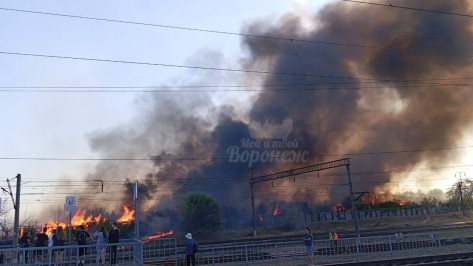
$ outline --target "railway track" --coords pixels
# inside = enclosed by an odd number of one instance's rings
[[[405,234],[416,233],[436,232],[461,229],[473,229],[473,222],[466,222],[468,223],[454,224],[449,223],[445,224],[427,226],[423,225],[419,226],[413,226],[408,228],[402,227],[393,227],[380,230],[360,230],[360,235],[364,237],[367,236],[378,236],[393,235],[400,230]],[[291,234],[291,235],[268,237],[263,237],[239,239],[230,241],[226,240],[218,241],[200,241],[201,244],[209,245],[230,244],[228,245],[242,244],[261,243],[279,241],[286,241],[301,240],[301,234]],[[338,231],[337,232],[340,238],[352,238],[356,236],[354,232]],[[327,239],[327,233],[314,233],[314,240],[322,240]],[[317,231],[316,227],[313,231]]]

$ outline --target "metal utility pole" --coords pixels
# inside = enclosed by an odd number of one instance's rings
[[[141,239],[140,238],[139,235],[139,214],[138,197],[138,181],[135,182],[134,193],[134,198],[135,210],[134,214],[135,222],[135,235],[137,240]]]
[[[253,236],[256,237],[256,214],[254,202],[254,192],[253,190],[254,184],[250,184],[251,192],[251,198],[252,208],[253,224]]]
[[[350,194],[352,205],[352,210],[356,213],[356,205],[351,180],[350,170],[349,166],[351,163],[349,158],[343,158],[345,159],[336,160],[298,168],[270,174],[254,177],[250,178],[249,181],[251,189],[252,206],[254,223],[256,223],[256,216],[254,206],[254,202],[253,187],[256,183],[260,183],[264,182],[271,181],[282,178],[291,177],[312,172],[318,172],[323,170],[346,166],[348,177],[350,190]],[[357,215],[355,214],[354,220],[355,224],[355,229],[357,236],[359,235]],[[254,229],[254,233],[256,236],[256,230]]]
[[[466,175],[465,172],[457,172],[455,175],[455,177],[459,176],[460,180],[458,183],[458,187],[460,195],[461,204],[461,208],[463,213],[463,217],[465,218],[467,217],[466,214],[464,206],[462,190],[462,176],[464,176]]]
[[[101,191],[103,194],[104,190],[104,182],[101,180],[95,180],[93,181],[101,182]]]
[[[254,184],[250,182],[251,194],[252,211],[253,223],[253,235],[255,238],[257,234],[256,231],[256,213],[254,201]],[[251,173],[251,179],[253,179],[253,168],[250,169]]]
[[[72,211],[69,211],[69,221],[68,236],[69,243],[70,242],[73,240],[71,239],[72,235],[71,229],[72,225],[71,223],[72,217]]]
[[[356,236],[359,237],[358,218],[356,206],[356,200],[355,200],[353,191],[351,178],[350,169],[350,164],[346,164],[346,166],[348,178],[350,192],[350,196],[352,209],[352,215],[354,215],[354,217],[352,217],[354,220],[354,224],[355,228]]]
[[[20,199],[21,179],[21,174],[17,174],[16,179],[17,179],[16,194],[16,199],[14,203],[15,214],[14,225],[14,236],[13,241],[14,247],[17,247],[18,245],[19,224],[20,206]],[[10,185],[10,184],[8,180],[7,179],[9,187]],[[11,187],[10,190],[11,192]]]

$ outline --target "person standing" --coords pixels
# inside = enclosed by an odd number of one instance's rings
[[[112,228],[109,234],[108,241],[109,244],[112,244],[110,248],[110,263],[113,264],[117,264],[117,247],[116,243],[119,243],[120,231],[117,227],[117,222],[113,222],[112,224]]]
[[[338,235],[335,231],[333,234],[333,239],[335,248],[338,248]]]
[[[18,243],[20,248],[28,248],[30,244],[28,233],[27,231],[24,231]],[[29,256],[28,251],[22,251],[20,255],[20,260],[25,263],[28,263]]]
[[[97,257],[96,261],[98,266],[101,260],[102,265],[105,265],[105,257],[106,245],[108,240],[108,236],[104,227],[105,226],[101,226],[101,227],[98,231],[93,234],[93,238],[97,241]]]
[[[82,246],[87,245],[87,238],[89,238],[92,240],[94,240],[86,230],[85,232],[85,227],[82,225],[79,226],[79,230],[76,234],[76,238],[75,238],[79,246]],[[86,247],[79,247],[79,253],[78,264],[79,266],[83,266],[85,262],[84,259],[86,252]]]
[[[186,238],[185,242],[186,256],[186,260],[187,266],[190,266],[190,262],[192,261],[192,266],[194,266],[196,265],[195,260],[195,253],[197,250],[197,246],[198,246],[197,242],[193,239],[192,240],[192,235],[191,233],[187,233],[185,236]]]
[[[52,238],[54,247],[59,247],[64,246],[65,238],[65,234],[63,228],[60,226],[58,226],[55,233]],[[63,262],[63,258],[64,248],[55,248],[54,250],[56,261],[56,262],[60,263]],[[60,264],[55,264],[58,265],[62,265]]]
[[[304,237],[304,243],[306,247],[306,253],[308,257],[308,260],[310,264],[313,264],[313,236],[310,227],[306,227],[306,233]]]
[[[45,226],[42,231],[42,233],[38,233],[36,236],[35,247],[46,247],[48,244],[48,237],[46,233],[47,232],[47,228]],[[44,250],[37,250],[35,251],[36,255],[36,260],[39,262],[41,262],[43,258],[43,254]]]
[[[48,240],[48,254],[51,259],[50,259],[53,263],[55,260],[55,254],[52,249],[53,245],[54,247],[54,242],[53,238],[57,231],[56,229],[53,229],[52,233],[49,235]]]

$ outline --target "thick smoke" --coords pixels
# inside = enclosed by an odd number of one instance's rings
[[[457,80],[441,80],[456,77],[469,76],[473,69],[473,61],[467,56],[472,55],[472,20],[459,17],[394,9],[336,3],[328,6],[315,15],[313,19],[317,26],[316,30],[308,32],[301,27],[301,19],[295,14],[288,14],[275,24],[269,26],[263,22],[250,24],[246,29],[246,33],[273,36],[291,36],[295,39],[316,40],[327,40],[338,43],[351,43],[384,48],[380,49],[364,49],[347,46],[319,45],[295,42],[281,42],[270,39],[246,38],[244,43],[250,54],[247,67],[262,65],[269,61],[270,71],[282,73],[301,73],[307,76],[272,75],[265,80],[266,84],[300,84],[354,82],[349,86],[363,88],[358,90],[293,91],[284,93],[267,90],[259,95],[250,113],[250,118],[260,121],[266,119],[279,123],[284,119],[291,118],[294,122],[294,136],[306,145],[313,155],[378,151],[413,150],[456,146],[458,141],[473,119],[468,114],[473,110],[471,89],[446,85],[442,86],[427,83],[465,83]],[[407,169],[422,163],[431,166],[454,162],[457,154],[420,152],[373,159],[361,156],[352,158],[353,169],[366,172],[393,169]],[[468,10],[468,1],[423,1],[423,8],[446,11]],[[355,182],[366,182],[358,188],[373,192],[373,187],[389,183],[393,175],[374,175],[377,184],[366,185],[367,180],[373,181],[373,175],[360,175],[355,177]],[[336,77],[362,77],[357,79],[314,78],[311,73]],[[332,188],[331,195],[340,194],[341,190],[339,186]],[[316,87],[311,85],[297,88],[310,89]],[[365,83],[380,80],[392,82]],[[419,81],[415,82],[398,82],[394,81]]]
[[[292,163],[257,163],[253,165],[255,174],[263,174],[343,157],[330,155],[382,151],[415,150],[456,146],[468,127],[472,125],[473,95],[470,88],[438,84],[466,83],[470,81],[451,79],[457,77],[468,77],[473,71],[473,48],[472,20],[460,17],[336,2],[325,7],[310,19],[315,26],[311,29],[304,27],[303,19],[297,14],[289,13],[269,23],[265,21],[252,22],[245,26],[243,33],[365,45],[372,48],[343,45],[332,45],[249,37],[242,38],[242,44],[248,56],[242,62],[243,69],[297,74],[301,75],[266,75],[261,92],[256,95],[248,111],[230,103],[225,105],[213,103],[211,94],[161,94],[144,98],[139,121],[132,126],[93,133],[90,142],[92,148],[107,158],[149,156],[154,162],[105,162],[100,164],[87,180],[142,180],[144,207],[177,205],[181,197],[190,192],[204,192],[215,198],[223,205],[249,205],[248,162],[229,162],[228,147],[241,146],[241,140],[251,139],[248,127],[251,120],[278,126],[288,119],[292,120],[293,129],[287,138],[298,140],[298,150],[309,152],[309,161]],[[458,160],[458,153],[451,151],[438,151],[365,156],[352,156],[352,168],[355,190],[375,192],[380,191],[397,176],[393,174],[355,174],[361,172],[371,172],[410,168],[421,165],[428,166],[444,165]],[[271,200],[294,200],[314,201],[339,200],[348,194],[346,176],[312,175],[256,187],[256,194],[262,196],[272,193]],[[470,9],[467,1],[423,1],[422,8],[455,12]],[[230,83],[221,73],[214,73],[199,80]],[[262,75],[248,74],[240,78],[240,82],[257,83]],[[280,91],[273,84],[292,84]],[[302,191],[298,183],[302,180],[307,189]],[[122,192],[129,191],[130,184],[126,182]],[[323,78],[313,74],[331,76]],[[274,193],[281,186],[280,194]]]

